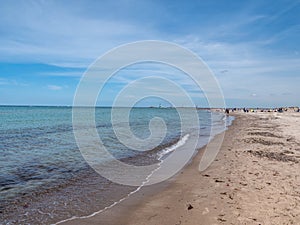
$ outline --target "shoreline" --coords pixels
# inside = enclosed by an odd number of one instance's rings
[[[20,197],[16,198],[12,198],[1,202],[1,218],[4,223],[35,223],[54,224],[75,217],[87,217],[113,205],[121,199],[127,198],[128,194],[136,190],[138,187],[119,185],[108,180],[102,177],[89,167],[70,167],[74,164],[67,162],[75,162],[78,156],[80,160],[80,154],[72,154],[72,157],[63,158],[63,154],[52,167],[51,159],[40,167],[38,163],[26,163],[18,175],[28,179],[24,186],[25,189],[28,182],[32,187],[35,182],[43,188],[28,192],[21,192]],[[36,137],[35,133],[39,133],[39,137],[36,140],[47,138],[48,142],[42,142],[46,147],[48,143],[56,143],[55,137],[59,135],[59,142],[62,138],[60,137],[68,137],[64,140],[68,143],[69,130],[67,125],[62,127],[60,121],[56,124],[50,124],[49,129],[46,125],[44,129],[36,131],[38,127],[31,128],[23,125],[24,134],[28,129],[28,132]],[[137,157],[129,157],[120,159],[130,163],[150,162],[149,159],[156,160],[167,152],[181,141],[181,140],[175,136],[165,143],[160,145],[147,154],[143,153]],[[197,149],[203,145],[208,141],[208,133],[210,129],[208,117],[208,113],[201,113],[203,124],[202,130],[203,134],[199,140]],[[64,171],[58,174],[64,175],[64,179],[58,179],[58,183],[52,180],[49,184],[43,185],[43,171],[53,171],[54,175],[56,171]],[[214,133],[223,130],[222,125],[225,119],[217,113],[213,120],[220,129],[214,129]],[[16,185],[8,186],[8,192],[19,191],[17,181]],[[27,173],[34,170],[34,174],[42,174],[36,179]],[[18,132],[15,139],[20,143],[24,141]],[[14,129],[11,129],[8,135],[15,135]],[[13,168],[7,172],[17,174]],[[73,149],[71,144],[63,147],[68,150],[69,145]],[[54,153],[59,152],[60,149],[53,149]],[[192,153],[196,156],[197,151],[193,149]],[[222,123],[219,123],[219,117],[222,117]],[[50,138],[47,132],[52,130]],[[45,173],[51,178],[52,174]],[[66,164],[57,162],[64,162],[66,158]],[[72,170],[66,170],[75,168],[72,174]],[[50,148],[43,148],[47,151]],[[70,178],[65,176],[70,174]],[[23,111],[19,111],[24,115]],[[48,118],[43,116],[40,118]],[[193,159],[193,155],[189,160]],[[163,113],[163,116],[167,114]]]
[[[217,157],[209,168],[201,173],[197,169],[203,152],[201,148],[192,161],[179,174],[167,181],[154,187],[145,188],[135,195],[109,210],[87,219],[74,220],[64,224],[128,224],[132,225],[143,224],[147,225],[162,224],[166,225],[171,224],[279,224],[296,224],[300,222],[300,191],[298,191],[300,183],[300,176],[297,174],[300,168],[299,163],[300,158],[299,135],[300,114],[290,113],[279,114],[275,113],[255,113],[251,114],[233,113],[236,118],[225,133],[225,138],[220,151]]]
[[[227,132],[233,124],[235,120],[231,118],[229,122],[231,124],[226,129],[226,130],[214,135],[210,142],[195,150],[194,156],[190,160],[179,172],[172,177],[167,180],[160,183],[148,186],[139,187],[141,190],[135,190],[133,194],[131,194],[110,206],[106,207],[108,209],[103,209],[93,213],[93,214],[73,219],[71,218],[55,223],[56,224],[72,225],[91,224],[106,224],[104,225],[130,224],[128,215],[129,213],[139,209],[143,203],[148,201],[154,196],[158,194],[171,188],[174,183],[183,173],[186,169],[197,164],[197,172],[198,168],[199,162],[202,156],[207,145],[211,143],[219,137],[224,135],[224,132]]]

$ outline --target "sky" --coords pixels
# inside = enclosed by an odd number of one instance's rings
[[[203,60],[217,78],[228,107],[267,107],[300,106],[300,2],[287,0],[219,1],[175,1],[144,1],[132,0],[110,1],[65,1],[44,1],[18,0],[6,1],[0,0],[0,105],[72,105],[76,89],[83,74],[95,60],[113,48],[132,42],[146,40],[159,40],[177,44],[192,51]],[[168,79],[172,79],[184,88],[190,94],[196,105],[206,107],[207,103],[204,94],[183,73],[169,66],[143,63],[125,68],[116,74],[106,85],[97,102],[102,106],[110,106],[119,92],[131,82],[142,77],[153,76],[162,76]],[[159,105],[161,100],[153,99],[141,100],[141,105]],[[163,85],[149,83],[149,89],[154,87],[161,92],[168,91]],[[142,90],[138,89],[135,94],[140,95]]]

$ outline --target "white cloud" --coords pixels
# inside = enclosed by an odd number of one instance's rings
[[[138,27],[131,23],[124,21],[108,19],[100,17],[91,17],[85,14],[72,12],[72,10],[68,10],[69,7],[59,7],[59,4],[52,4],[48,2],[38,3],[30,2],[21,3],[17,10],[16,6],[6,7],[6,10],[0,10],[1,15],[0,28],[5,27],[5,35],[1,35],[0,40],[0,59],[4,60],[21,61],[26,61],[26,59],[38,59],[44,63],[53,64],[66,64],[76,66],[79,64],[87,66],[94,60],[105,52],[116,46],[130,41],[134,41],[145,38],[150,31],[145,27]]]
[[[253,3],[253,7],[244,7],[232,13],[224,21],[220,21],[219,25],[211,26],[218,17],[208,18],[203,26],[188,21],[185,32],[191,35],[185,35],[165,26],[173,22],[166,17],[159,18],[158,14],[165,15],[155,7],[157,14],[153,20],[142,21],[139,15],[132,20],[119,17],[120,12],[126,12],[126,18],[136,16],[131,10],[138,9],[139,2],[133,2],[135,7],[131,7],[128,1],[115,3],[121,11],[114,11],[116,15],[112,15],[106,8],[112,9],[104,3],[95,4],[79,2],[70,5],[64,2],[40,1],[20,1],[17,6],[9,1],[1,5],[0,12],[1,16],[0,23],[0,60],[7,62],[38,62],[67,67],[85,68],[98,57],[112,48],[124,43],[146,39],[162,39],[168,41],[173,41],[193,51],[204,60],[216,75],[225,93],[225,97],[250,98],[252,93],[256,93],[257,97],[268,96],[278,90],[283,91],[289,90],[292,100],[300,94],[298,90],[300,65],[299,50],[295,41],[295,47],[290,54],[278,54],[280,51],[278,41],[299,34],[299,25],[287,26],[274,31],[267,27],[287,14],[297,3],[288,4],[272,16],[268,10],[262,11],[254,8],[261,8],[259,3]],[[113,81],[120,84],[127,83],[139,78],[140,74],[159,75],[174,80],[192,92],[198,90],[187,76],[177,76],[173,70],[167,71],[160,68],[147,69],[137,68],[140,70],[126,71],[125,76],[117,76]],[[67,70],[60,72],[51,71],[41,75],[71,77],[80,77],[82,72]],[[21,83],[11,80],[0,80],[0,85],[19,85]],[[54,85],[47,85],[49,90],[60,90],[67,87]],[[109,12],[95,13],[101,9]],[[167,20],[158,22],[162,18]],[[171,13],[169,18],[174,18]],[[261,34],[256,32],[262,30]]]
[[[8,85],[9,83],[6,79],[0,78],[0,85]]]
[[[49,90],[54,90],[55,91],[63,89],[63,87],[62,86],[54,85],[49,85],[47,86]]]
[[[0,85],[6,85],[21,86],[27,86],[30,84],[22,82],[21,82],[14,79],[10,79],[0,78]]]

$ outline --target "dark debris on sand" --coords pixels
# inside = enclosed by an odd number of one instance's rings
[[[295,157],[288,155],[287,156],[285,152],[276,153],[278,152],[269,152],[257,150],[258,151],[252,150],[248,150],[247,152],[255,156],[262,158],[264,157],[269,159],[272,160],[280,161],[285,162],[292,162],[297,163],[299,162]]]
[[[188,204],[187,207],[188,210],[190,210],[194,208],[191,204]]]
[[[284,145],[284,143],[280,142],[276,142],[268,140],[261,138],[248,138],[244,140],[247,143],[255,143],[265,145],[269,145],[267,146],[274,145]]]

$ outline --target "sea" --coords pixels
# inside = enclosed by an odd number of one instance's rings
[[[141,188],[139,187],[115,183],[97,173],[85,160],[75,140],[72,122],[72,107],[40,106],[0,106],[0,224],[57,224],[75,217],[86,217],[112,207],[133,194]],[[182,134],[180,115],[175,108],[164,108],[154,107],[130,109],[129,125],[132,133],[142,139],[151,135],[149,124],[152,118],[161,118],[166,126],[166,133],[157,146],[153,147],[151,143],[140,146],[145,151],[136,151],[123,144],[115,133],[115,126],[123,126],[122,122],[113,124],[111,120],[112,107],[95,107],[95,122],[97,131],[104,145],[115,158],[125,163],[135,165],[146,165],[162,161],[178,146],[182,146],[193,130],[199,129],[197,149],[204,146],[215,135],[224,131],[230,125],[234,118],[221,112],[199,109],[197,111],[199,121],[195,123],[191,121],[189,130]],[[186,108],[187,111],[195,109]],[[119,111],[125,110],[120,107]]]

